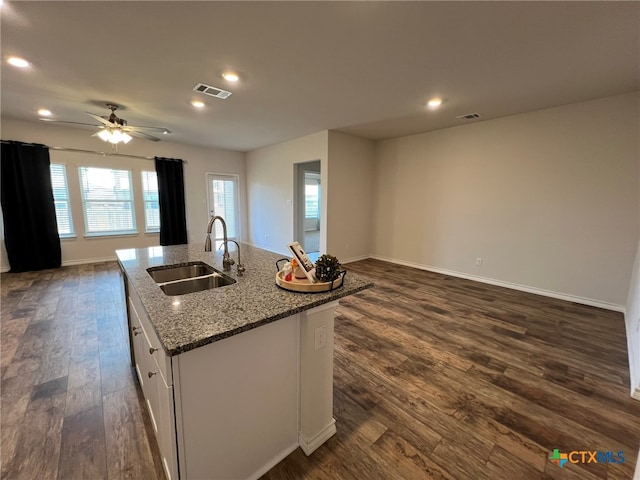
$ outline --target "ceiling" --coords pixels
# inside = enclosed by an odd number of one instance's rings
[[[158,1],[4,2],[1,13],[2,86],[1,117],[36,121],[39,107],[53,111],[53,119],[92,123],[85,111],[105,115],[109,113],[103,105],[108,101],[124,106],[117,112],[131,124],[168,127],[171,141],[246,151],[331,128],[375,140],[424,132],[462,124],[455,116],[479,111],[483,120],[638,90],[640,86],[640,2],[214,2]],[[206,96],[192,90],[200,82],[234,92],[226,101]],[[32,67],[20,71],[3,62],[11,54],[32,61]],[[234,86],[220,77],[224,70],[238,71],[241,80]],[[445,101],[438,110],[427,110],[425,102],[436,95]],[[198,97],[207,104],[199,111],[189,103]]]

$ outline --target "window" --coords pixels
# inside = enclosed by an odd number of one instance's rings
[[[211,216],[217,215],[223,217],[227,225],[227,237],[236,239],[240,236],[239,227],[238,186],[238,177],[234,175],[229,175],[207,174],[208,194],[209,212]],[[221,240],[223,237],[222,227],[220,222],[216,222],[214,226],[214,240]]]
[[[319,180],[314,178],[305,178],[305,219],[319,219],[319,199],[320,192],[319,185]]]
[[[136,228],[131,177],[131,172],[126,170],[116,170],[104,168],[86,167],[79,167],[80,181],[85,221],[86,234],[90,236],[109,235],[136,233]]]
[[[145,232],[159,232],[160,228],[160,218],[159,209],[158,190],[157,175],[155,171],[142,171],[142,180],[144,204],[145,216]]]
[[[50,169],[54,200],[59,237],[71,237],[74,235],[72,218],[70,207],[69,195],[66,174],[66,167],[62,164],[50,164]]]

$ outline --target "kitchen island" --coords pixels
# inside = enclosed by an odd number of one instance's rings
[[[202,244],[117,250],[118,261],[124,276],[132,359],[145,397],[167,477],[187,479],[251,479],[259,477],[299,446],[309,455],[336,431],[333,415],[333,317],[339,299],[372,286],[367,280],[348,273],[342,287],[330,292],[307,294],[284,291],[275,285],[276,261],[283,256],[240,243],[245,273],[238,276],[236,265],[226,274],[235,284],[177,296],[166,295],[146,269],[155,267],[202,262],[222,272],[222,252],[204,252]]]

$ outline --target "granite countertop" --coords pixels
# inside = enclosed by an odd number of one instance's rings
[[[170,356],[176,355],[320,305],[330,302],[373,286],[369,280],[351,273],[346,274],[343,286],[331,292],[315,293],[298,293],[284,290],[275,285],[276,261],[285,256],[241,243],[241,257],[247,271],[241,276],[237,276],[236,265],[228,272],[222,272],[222,251],[204,252],[203,244],[195,244],[120,250],[116,251],[119,264],[140,298],[147,312],[166,353]],[[178,264],[201,261],[238,281],[233,285],[177,296],[166,296],[145,269],[151,267]],[[237,261],[236,245],[229,244],[232,258]]]

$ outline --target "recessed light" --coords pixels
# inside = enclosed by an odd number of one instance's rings
[[[38,115],[47,117],[52,115],[52,112],[46,109],[39,109],[37,113],[38,113]]]
[[[442,103],[442,99],[440,98],[435,97],[433,98],[432,98],[427,102],[427,106],[432,109],[438,108]]]
[[[197,108],[202,108],[205,106],[204,102],[197,100],[195,100],[191,102],[192,105]]]
[[[30,63],[26,60],[22,58],[18,57],[8,57],[7,62],[13,66],[20,68],[25,68],[30,66]]]
[[[226,80],[230,82],[236,82],[239,80],[239,76],[236,73],[232,72],[224,72],[222,75],[222,77]]]

